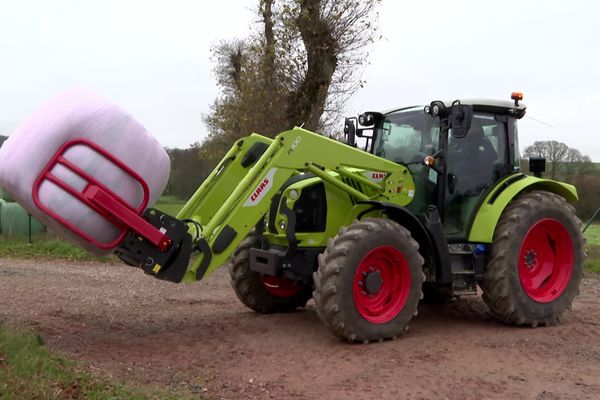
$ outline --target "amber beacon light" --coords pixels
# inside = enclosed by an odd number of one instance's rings
[[[518,102],[522,100],[523,100],[523,93],[521,92],[512,92],[511,95],[511,99],[515,101],[515,105],[518,105]]]

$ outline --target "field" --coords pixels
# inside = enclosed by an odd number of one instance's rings
[[[587,241],[587,245],[596,248],[600,248],[600,224],[592,224],[587,230],[585,234]]]
[[[588,259],[586,264],[586,268],[591,271],[598,273],[600,273],[600,224],[594,224],[589,227],[585,234],[587,241],[588,255]]]

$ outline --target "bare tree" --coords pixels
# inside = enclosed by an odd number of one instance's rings
[[[299,35],[289,38],[289,42],[299,51],[287,53],[290,64],[302,66],[289,73],[295,77],[291,82],[296,84],[290,87],[290,102],[292,106],[288,112],[288,119],[296,124],[303,123],[310,129],[316,130],[326,128],[329,123],[337,118],[351,96],[363,83],[360,74],[367,59],[369,44],[375,39],[377,15],[376,10],[379,1],[296,0],[284,2],[281,19],[289,24],[295,23]]]
[[[533,145],[527,147],[524,153],[525,157],[544,157],[549,164],[551,179],[556,179],[560,163],[565,161],[569,148],[566,144],[553,140],[549,141],[535,141]]]
[[[583,154],[577,149],[571,148],[564,143],[553,140],[551,141],[537,141],[532,145],[527,147],[524,153],[525,157],[542,157],[546,159],[550,168],[550,178],[555,179],[561,174],[567,181],[574,183],[581,182],[587,174],[593,172],[594,166],[589,157]]]
[[[203,143],[203,150],[212,149],[206,153],[215,154],[214,149],[226,147],[238,138],[255,131],[271,136],[297,125],[303,125],[308,129],[317,131],[326,129],[328,123],[337,117],[352,94],[362,83],[360,76],[369,45],[375,38],[377,14],[375,10],[381,0],[368,0],[361,2],[350,0],[259,0],[258,14],[261,19],[262,29],[253,33],[244,41],[222,42],[213,50],[215,62],[215,73],[221,93],[205,120],[209,129],[209,139]]]

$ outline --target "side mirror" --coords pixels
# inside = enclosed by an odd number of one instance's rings
[[[469,105],[463,105],[454,103],[450,115],[450,125],[452,132],[453,137],[458,138],[464,138],[466,135],[471,125],[473,114],[473,107]]]
[[[355,118],[345,118],[344,127],[344,134],[346,138],[346,143],[352,147],[356,147],[356,131]]]
[[[540,178],[542,177],[542,173],[545,172],[545,166],[546,162],[545,158],[539,157],[530,157],[529,160],[529,171],[535,175],[533,176]]]

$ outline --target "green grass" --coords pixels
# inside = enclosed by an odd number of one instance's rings
[[[162,196],[153,207],[163,212],[172,216],[176,216],[176,215],[181,209],[186,202],[182,200],[176,198],[172,196]]]
[[[600,224],[593,224],[586,230],[585,235],[587,242],[588,257],[585,266],[587,270],[593,272],[600,273]]]
[[[43,345],[40,337],[29,333],[19,332],[0,326],[0,399],[4,400],[31,399],[49,400],[76,399],[104,399],[108,400],[127,399],[173,399],[180,398],[170,394],[147,391],[137,388],[129,388],[117,383],[106,381],[81,370],[80,366],[76,363],[54,355]]]
[[[585,266],[588,271],[596,273],[600,273],[600,259],[588,259]]]
[[[33,258],[62,259],[76,261],[108,261],[112,259],[111,257],[97,257],[89,254],[80,248],[60,239],[50,236],[43,235],[33,237],[32,244],[29,244],[25,238],[7,238],[4,236],[0,238],[0,257],[13,258],[24,258],[28,259]]]
[[[587,245],[589,246],[596,247],[600,247],[600,224],[591,224],[585,233],[585,235],[587,239]]]
[[[75,261],[96,261],[107,262],[115,259],[112,257],[97,257],[89,254],[76,246],[57,238],[52,235],[33,236],[32,244],[28,243],[26,238],[0,236],[0,257],[17,258],[24,258],[28,259],[35,258],[60,259]],[[154,207],[170,215],[175,216],[186,202],[170,196],[163,196],[155,205]]]

